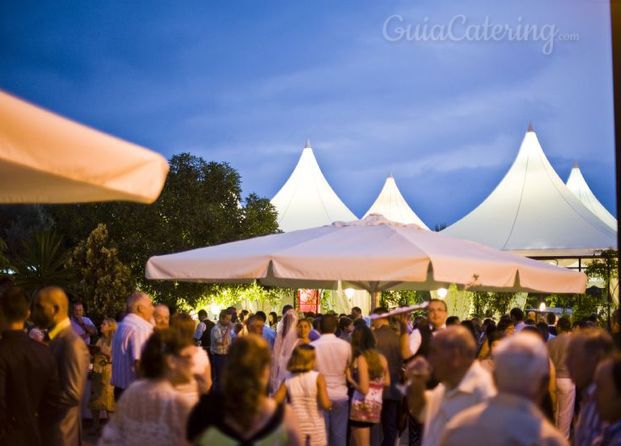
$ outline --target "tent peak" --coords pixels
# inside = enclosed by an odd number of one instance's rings
[[[528,126],[527,132],[535,132],[532,122],[533,121],[529,121]]]
[[[573,166],[572,168],[575,169],[579,169],[579,165],[577,161],[574,161]]]
[[[307,148],[312,148],[311,145],[310,138],[307,138],[306,141],[304,148],[306,149]]]

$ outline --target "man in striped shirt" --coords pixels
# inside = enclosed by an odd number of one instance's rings
[[[127,305],[129,312],[119,324],[112,343],[112,377],[111,382],[114,387],[115,400],[119,398],[124,390],[137,378],[139,362],[143,346],[153,331],[153,317],[154,307],[150,296],[141,292],[135,292],[128,298]]]

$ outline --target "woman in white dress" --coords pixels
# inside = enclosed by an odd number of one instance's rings
[[[281,327],[277,333],[274,345],[270,384],[271,394],[278,390],[281,384],[288,375],[287,366],[290,358],[294,349],[298,343],[298,333],[297,329],[298,321],[298,314],[290,308],[283,317]]]
[[[145,344],[141,357],[140,364],[142,378],[132,383],[125,391],[118,402],[116,411],[104,429],[98,445],[103,446],[115,445],[132,446],[155,446],[186,445],[185,435],[187,419],[192,406],[188,399],[172,387],[175,382],[189,381],[191,377],[192,345],[176,331],[172,329],[165,329],[154,332]]]
[[[320,373],[314,370],[316,358],[315,350],[313,346],[306,344],[301,344],[294,349],[288,364],[288,371],[292,374],[281,385],[274,397],[276,401],[280,403],[288,399],[299,421],[300,431],[303,436],[305,445],[320,446],[327,445],[326,427],[321,410],[331,410],[332,404],[328,397],[326,381]]]

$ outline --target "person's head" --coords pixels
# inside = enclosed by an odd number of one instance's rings
[[[315,348],[309,344],[302,344],[295,347],[287,365],[287,370],[292,373],[304,373],[314,369],[316,358]]]
[[[447,328],[448,326],[459,325],[460,323],[459,317],[457,316],[449,316],[446,320],[446,324]]]
[[[129,312],[134,314],[151,323],[153,319],[154,308],[153,303],[151,298],[148,294],[141,292],[135,292],[129,296],[127,303],[127,308]]]
[[[546,316],[546,321],[548,325],[553,326],[555,325],[556,321],[556,315],[553,313],[547,313]]]
[[[458,324],[466,328],[471,334],[477,343],[478,338],[475,327],[471,320],[465,320]]]
[[[537,320],[537,316],[535,311],[529,311],[527,314],[527,320],[529,320],[533,322],[533,326],[535,324]]]
[[[512,321],[516,324],[524,320],[524,314],[523,310],[517,307],[510,309],[510,316]]]
[[[267,322],[267,317],[265,312],[261,311],[257,311],[255,314],[255,316],[261,320],[264,324]]]
[[[105,318],[101,324],[100,329],[101,334],[104,336],[109,336],[113,335],[117,328],[117,323],[115,319],[111,318]]]
[[[609,423],[613,423],[621,419],[621,355],[618,354],[613,357],[602,361],[598,366],[595,373],[596,391],[596,398],[597,408],[601,418]]]
[[[46,329],[51,329],[60,322],[68,317],[68,299],[66,293],[59,287],[51,286],[39,290],[35,297],[32,318],[34,323],[41,328]]]
[[[231,323],[232,321],[232,316],[230,312],[226,309],[220,311],[218,320],[221,325],[227,325]]]
[[[269,346],[263,338],[255,335],[250,335],[237,338],[232,344],[222,373],[223,381],[224,409],[226,413],[233,415],[242,428],[249,428],[260,408],[260,400],[265,397],[269,380],[271,356]]]
[[[321,334],[331,334],[335,333],[338,324],[336,316],[331,314],[327,314],[322,317],[320,324],[320,330]]]
[[[540,333],[544,341],[544,342],[548,340],[550,334],[549,331],[549,327],[547,323],[542,321],[536,324],[537,329]]]
[[[339,322],[338,326],[341,332],[344,333],[352,333],[354,329],[354,327],[352,319],[346,316],[343,316],[339,318]]]
[[[84,306],[82,302],[75,302],[73,305],[73,316],[77,318],[81,318],[84,317],[85,313]]]
[[[381,327],[389,324],[389,319],[386,317],[381,317],[377,318],[373,318],[371,321],[371,325],[373,329],[377,329]],[[385,314],[389,312],[388,311],[387,309],[383,307],[376,307],[372,312],[373,315],[380,316]]]
[[[155,324],[155,329],[164,329],[169,327],[170,323],[170,311],[167,305],[163,304],[159,304],[154,307],[153,317]]]
[[[233,306],[231,306],[226,309],[229,313],[231,316],[231,320],[233,323],[237,323],[238,321],[238,317],[236,308]]]
[[[292,305],[288,304],[287,304],[283,306],[282,311],[282,315],[284,316],[289,310],[293,310],[294,309]]]
[[[273,311],[269,313],[269,322],[270,326],[273,326],[277,324],[278,320],[278,316],[276,312]]]
[[[298,322],[297,331],[298,329],[298,338],[303,339],[309,339],[310,334],[312,330],[312,326],[310,320],[308,319],[303,319]]]
[[[446,322],[448,313],[447,308],[446,302],[444,300],[436,299],[431,299],[427,307],[427,317],[430,324],[437,328],[441,328]]]
[[[256,315],[253,315],[248,319],[247,324],[247,328],[248,332],[259,336],[262,336],[263,332],[263,328],[265,323],[261,318]]]
[[[535,334],[520,332],[514,336],[508,337],[499,342],[494,351],[494,377],[499,393],[509,393],[525,397],[535,402],[539,402],[547,387],[548,378],[549,360],[547,350],[542,340]]]
[[[612,338],[607,332],[602,329],[592,328],[580,330],[572,335],[567,354],[567,366],[571,377],[578,389],[583,389],[589,386],[593,382],[595,370],[598,364],[612,354],[614,346]]]
[[[239,315],[239,318],[242,323],[245,323],[250,316],[251,313],[247,310],[246,309],[242,309]]]
[[[467,329],[459,325],[448,327],[444,330],[439,331],[432,337],[428,359],[433,369],[434,377],[439,381],[444,383],[450,388],[457,385],[475,360],[477,349],[476,343],[471,334]]]
[[[30,314],[30,303],[27,295],[23,289],[18,287],[10,287],[0,294],[0,330],[9,329],[22,329]]]
[[[362,311],[359,307],[355,306],[351,309],[352,319],[358,319],[362,317]]]
[[[502,332],[498,330],[492,330],[494,331],[490,331],[487,335],[487,340],[489,348],[490,354],[490,356],[493,356],[494,348],[498,345],[499,341],[505,338],[505,334]]]
[[[559,318],[556,325],[557,333],[570,333],[572,330],[570,321],[568,317],[564,316],[560,317],[562,318]]]
[[[203,320],[208,318],[208,314],[207,314],[206,310],[202,309],[198,311],[198,317],[199,321],[203,321]]]
[[[180,336],[189,341],[189,342],[193,342],[194,335],[196,326],[195,322],[191,315],[187,313],[178,312],[173,315],[171,323],[171,327],[180,334]]]
[[[356,357],[364,352],[368,350],[374,349],[376,346],[376,340],[371,329],[364,324],[357,324],[353,332],[351,341],[352,349],[353,356]]]
[[[512,336],[515,332],[515,326],[513,321],[507,318],[502,318],[498,323],[495,329],[501,332],[505,335],[508,336]]]
[[[192,357],[193,351],[191,341],[185,337],[181,336],[179,332],[169,328],[155,331],[148,339],[143,348],[140,363],[140,369],[144,378],[153,380],[162,379],[166,379],[172,382],[186,382],[191,379]]]

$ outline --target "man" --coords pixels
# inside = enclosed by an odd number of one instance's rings
[[[42,289],[37,293],[34,303],[33,321],[40,327],[48,330],[50,341],[49,348],[56,361],[58,370],[60,389],[60,396],[59,401],[63,408],[62,418],[58,426],[53,443],[68,446],[81,445],[81,427],[80,404],[84,392],[90,360],[89,353],[85,343],[72,329],[68,311],[69,307],[68,299],[64,291],[58,287],[47,287]]]
[[[561,317],[556,326],[557,336],[551,340],[546,344],[552,361],[556,371],[556,383],[557,395],[555,415],[555,423],[557,427],[567,440],[569,438],[571,423],[574,414],[575,394],[575,386],[570,376],[569,370],[567,366],[567,358],[568,350],[571,339],[571,323],[567,317]]]
[[[608,358],[612,353],[614,348],[611,336],[605,330],[594,328],[580,329],[573,334],[569,345],[567,357],[567,366],[571,377],[574,382],[577,391],[581,394],[579,414],[574,427],[574,446],[590,445],[603,434],[604,424],[597,411],[596,403],[594,375],[598,364]]]
[[[431,340],[428,358],[429,363],[421,355],[408,364],[408,375],[410,383],[407,390],[408,407],[410,414],[424,424],[422,446],[434,446],[439,444],[443,428],[453,417],[464,409],[485,401],[496,394],[491,375],[476,362],[477,345],[471,333],[464,326],[453,326],[439,332]],[[440,382],[433,390],[426,390],[427,381],[430,379],[429,364],[433,371],[433,377]]]
[[[439,299],[431,299],[426,310],[428,323],[424,324],[411,332],[409,343],[411,355],[421,355],[426,356],[428,352],[431,339],[433,335],[439,330],[446,328],[446,322],[448,314],[446,302]]]
[[[557,320],[556,316],[555,314],[550,312],[546,314],[546,322],[548,325],[550,335],[551,333],[554,337],[558,335],[557,326],[556,328]]]
[[[613,358],[601,361],[596,370],[595,380],[596,382],[596,398],[598,411],[602,420],[609,423],[602,433],[600,446],[621,446],[621,356],[617,355]]]
[[[170,322],[170,311],[168,306],[164,304],[159,304],[154,307],[153,316],[155,327],[156,330],[160,330],[164,329],[169,328]]]
[[[316,359],[316,369],[324,376],[327,386],[328,396],[332,404],[332,410],[324,413],[329,446],[343,446],[347,444],[347,429],[349,410],[348,391],[346,381],[346,370],[351,361],[351,348],[350,344],[336,337],[335,334],[338,323],[336,316],[327,314],[321,320],[320,325],[321,337],[310,344],[315,347]]]
[[[515,307],[510,310],[510,316],[514,326],[515,326],[515,331],[518,332],[525,326],[524,317],[524,313],[522,309]]]
[[[231,312],[227,309],[220,311],[218,323],[213,328],[211,332],[211,352],[213,376],[213,387],[217,389],[221,384],[221,376],[226,358],[235,335]]]
[[[196,343],[201,346],[210,354],[210,349],[211,343],[210,341],[211,331],[215,325],[211,320],[209,320],[207,312],[202,308],[198,313],[199,323],[197,326],[193,337]]]
[[[114,387],[115,399],[118,400],[123,392],[131,383],[137,379],[142,348],[154,330],[152,324],[154,309],[151,297],[144,292],[134,292],[127,300],[128,313],[119,324],[112,341],[112,376],[111,383]]]
[[[73,304],[73,314],[71,318],[71,325],[73,329],[84,341],[88,345],[90,345],[91,337],[97,334],[97,329],[95,325],[89,318],[85,316],[84,306],[81,302],[77,302]]]
[[[446,426],[440,444],[444,446],[473,445],[484,443],[504,444],[518,446],[540,445],[555,446],[569,445],[567,441],[544,416],[537,405],[547,390],[549,361],[545,345],[536,335],[528,333],[523,333],[500,341],[494,351],[495,365],[494,374],[498,395],[473,407],[467,408],[453,417]]]
[[[259,319],[262,323],[262,333],[259,334],[267,341],[272,349],[273,349],[276,336],[276,332],[272,329],[266,324],[267,318],[265,312],[261,311],[256,311],[255,317]]]
[[[398,389],[398,385],[401,379],[403,360],[410,355],[404,356],[402,352],[402,337],[407,340],[407,330],[401,319],[401,333],[399,334],[390,326],[388,317],[377,317],[372,320],[372,325],[373,331],[377,344],[376,348],[387,360],[390,377],[390,387],[384,390],[381,414],[381,427],[383,436],[382,443],[383,446],[394,445],[398,437],[399,431],[399,427],[400,411],[403,397],[401,393]],[[388,312],[386,309],[380,307],[373,310],[373,315],[380,316]],[[374,437],[378,435],[377,430]]]
[[[0,327],[2,331],[0,342],[0,444],[7,445],[42,446],[48,442],[52,434],[51,430],[58,421],[60,391],[58,377],[58,369],[53,355],[45,345],[30,339],[24,330],[24,325],[29,315],[29,299],[21,288],[10,288],[0,295]]]

